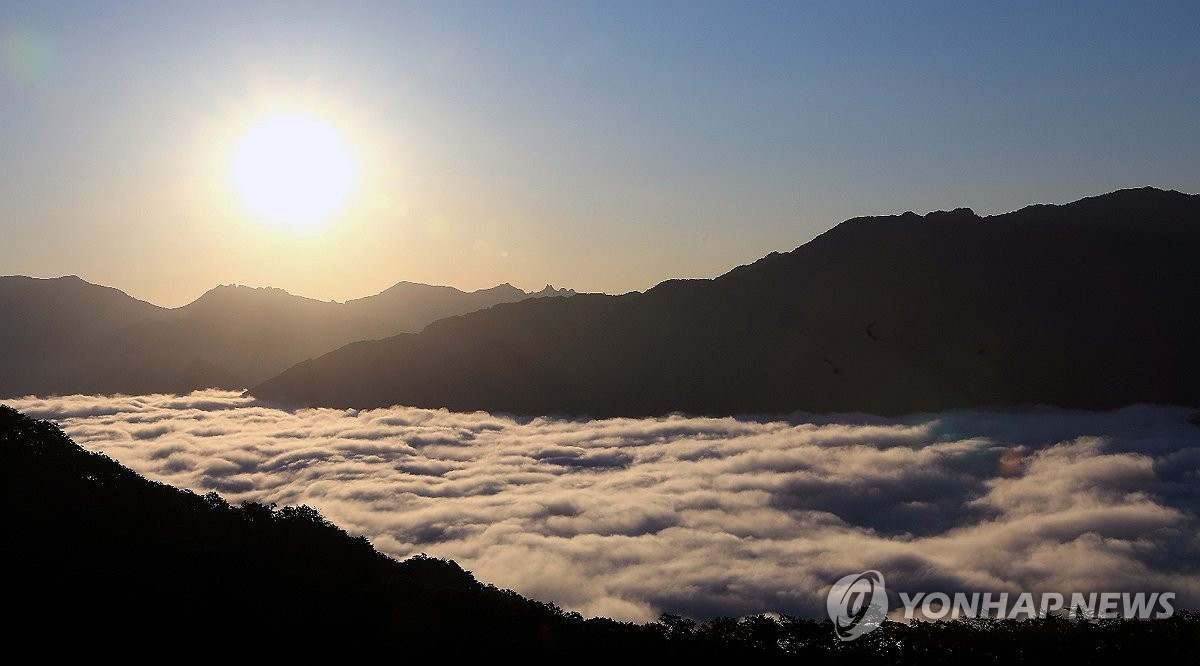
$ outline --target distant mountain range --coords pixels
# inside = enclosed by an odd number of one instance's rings
[[[439,320],[420,333],[356,343],[300,364],[250,390],[254,396],[284,403],[364,408],[396,404],[535,414],[654,415],[677,411],[704,414],[860,411],[887,414],[966,407],[1040,404],[1101,409],[1141,402],[1200,405],[1200,196],[1141,187],[1059,205],[1033,205],[1008,214],[980,217],[968,209],[850,219],[790,253],[772,254],[712,280],[670,280],[644,293],[529,300]]]
[[[279,289],[231,285],[214,288],[190,304],[172,310],[138,300],[116,289],[92,284],[74,276],[49,279],[9,276],[0,280],[0,396],[35,394],[186,392],[200,388],[244,389],[271,377],[298,362],[333,350],[351,342],[418,331],[436,319],[533,297],[568,296],[575,292],[549,287],[532,295],[508,284],[468,293],[449,287],[402,282],[377,295],[341,303],[303,298]]]

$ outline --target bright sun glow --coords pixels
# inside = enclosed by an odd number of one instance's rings
[[[353,187],[357,171],[355,161],[348,145],[335,129],[312,117],[301,115],[281,115],[267,118],[254,126],[241,138],[234,152],[231,168],[232,183],[245,204],[255,213],[272,221],[298,228],[311,227],[338,211],[345,205]]]

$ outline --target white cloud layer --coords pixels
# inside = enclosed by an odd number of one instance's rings
[[[382,551],[400,559],[420,552],[456,560],[482,580],[589,615],[647,622],[663,611],[700,618],[774,611],[820,618],[830,583],[848,573],[878,568],[892,590],[1010,592],[1173,591],[1177,607],[1200,608],[1200,433],[1186,408],[1137,406],[1105,413],[1039,409],[1013,413],[960,411],[890,419],[858,415],[794,415],[786,419],[672,417],[578,421],[404,408],[368,410],[282,410],[231,392],[209,391],[183,396],[74,396],[12,400],[7,403],[28,415],[55,420],[81,446],[107,454],[149,478],[202,493],[215,489],[229,500],[311,505],[352,534],[364,534]]]

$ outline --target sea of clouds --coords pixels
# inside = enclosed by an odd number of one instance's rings
[[[149,478],[201,493],[215,490],[229,500],[310,505],[350,533],[366,535],[378,549],[399,559],[419,553],[454,559],[482,581],[589,615],[647,622],[666,612],[702,619],[774,611],[818,618],[825,613],[825,594],[832,582],[849,573],[879,569],[891,590],[957,592],[1175,592],[1175,607],[1200,608],[1200,431],[1187,408],[1133,406],[1109,413],[1053,410],[943,412],[892,419],[852,414],[775,417],[564,420],[398,407],[372,410],[282,409],[233,392],[205,391],[187,395],[29,397],[5,402],[30,416],[54,420],[82,447],[108,455]]]

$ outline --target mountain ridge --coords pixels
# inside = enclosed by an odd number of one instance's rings
[[[0,277],[0,307],[6,314],[0,322],[0,362],[7,370],[0,378],[0,395],[63,393],[112,393],[185,392],[201,388],[244,389],[297,363],[357,340],[379,338],[420,329],[439,318],[524,298],[570,296],[571,290],[529,293],[508,285],[472,292],[407,282],[400,293],[386,291],[347,303],[328,302],[292,294],[280,288],[227,284],[212,288],[188,304],[170,309],[137,299],[116,288],[94,284],[74,275],[55,278]]]
[[[891,414],[962,407],[1041,404],[1103,409],[1141,401],[1200,404],[1199,312],[1200,272],[1188,268],[1200,240],[1200,196],[1140,187],[1058,205],[1038,204],[983,218],[967,207],[930,213],[852,218],[787,253],[774,253],[709,280],[667,280],[640,294],[512,305],[439,321],[414,337],[381,340],[307,361],[250,390],[250,395],[283,403],[360,408],[398,404],[456,409],[597,416],[649,416],[677,411],[702,414],[862,411]]]

